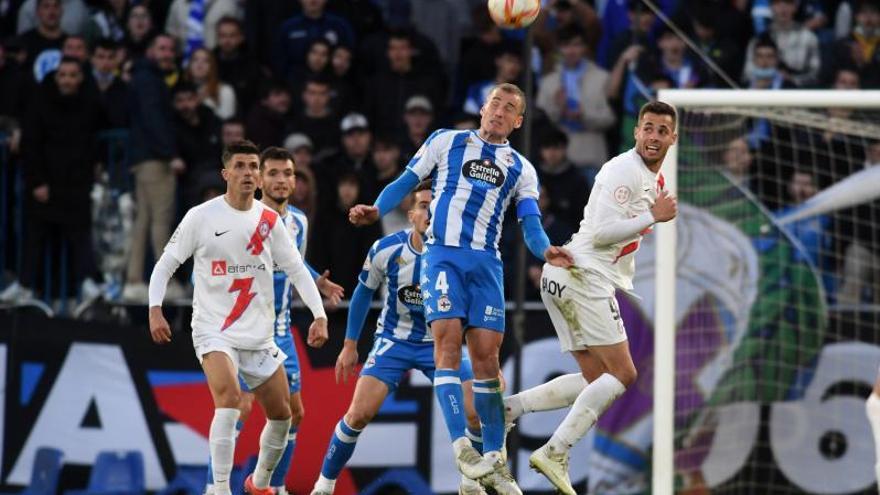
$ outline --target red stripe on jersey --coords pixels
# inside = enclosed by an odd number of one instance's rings
[[[639,245],[639,241],[633,241],[623,247],[617,256],[611,264],[614,264],[621,258],[634,252],[638,249]]]
[[[250,292],[253,283],[254,277],[248,277],[234,280],[228,291],[231,293],[239,291],[232,310],[226,318],[222,327],[221,332],[233,324],[236,320],[240,318],[251,302],[256,294]]]
[[[268,210],[264,210],[261,216],[257,226],[246,248],[248,250],[254,255],[260,255],[264,249],[263,242],[269,235],[278,217],[276,212]]]

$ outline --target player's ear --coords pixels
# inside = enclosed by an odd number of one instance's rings
[[[224,180],[228,182],[229,179],[228,174],[228,169],[224,166],[221,170],[221,175]]]
[[[516,129],[520,128],[523,122],[524,116],[522,115],[518,115],[514,123],[514,129]]]

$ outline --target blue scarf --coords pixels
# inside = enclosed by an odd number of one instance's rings
[[[563,67],[561,75],[562,81],[562,86],[566,95],[565,110],[576,110],[582,107],[581,96],[580,91],[581,81],[588,68],[588,63],[582,60],[577,66],[571,69]],[[584,130],[584,126],[582,122],[578,120],[564,119],[561,122],[563,126],[570,130],[575,132]]]
[[[204,26],[205,0],[190,0],[189,5],[189,11],[187,21],[186,38],[186,42],[184,54],[184,61],[188,61],[190,57],[195,50],[204,46]]]

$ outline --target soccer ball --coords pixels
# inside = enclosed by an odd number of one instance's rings
[[[537,17],[540,11],[541,4],[540,0],[488,0],[488,9],[491,17],[496,24],[501,27],[507,29],[515,29],[529,26]]]

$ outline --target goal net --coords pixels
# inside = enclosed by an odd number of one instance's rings
[[[654,314],[655,327],[645,335],[629,335],[635,349],[653,341],[652,359],[641,362],[640,384],[614,405],[622,414],[607,416],[597,429],[596,458],[589,480],[596,493],[640,493],[652,480],[631,466],[634,459],[647,463],[642,473],[653,471],[654,493],[876,493],[874,444],[864,406],[880,364],[880,328],[877,323],[880,292],[880,96],[877,92],[817,91],[669,91],[660,96],[679,110],[678,144],[662,170],[680,198],[679,216],[673,224],[657,226],[638,255],[637,292],[648,295],[640,304],[645,315]],[[643,404],[652,384],[653,379],[653,457],[650,434],[636,434],[640,424],[623,413]]]

